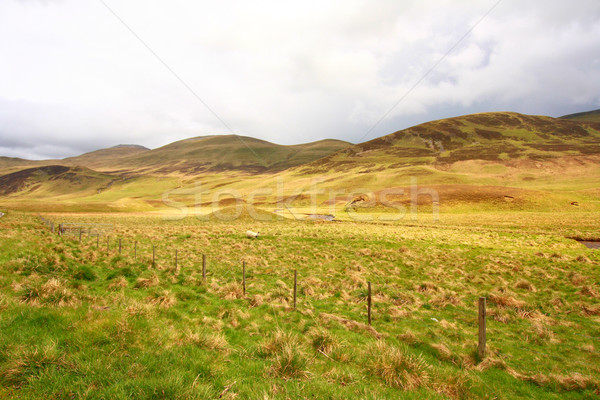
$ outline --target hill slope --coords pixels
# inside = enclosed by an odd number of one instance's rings
[[[564,119],[579,121],[590,122],[600,122],[600,109],[591,111],[572,114],[566,115],[559,118]]]
[[[317,142],[295,145],[280,145],[253,138],[233,135],[197,137],[178,141],[154,150],[139,153],[119,159],[116,164],[119,168],[134,170],[140,172],[150,172],[162,174],[170,174],[174,173],[193,174],[210,171],[214,172],[232,170],[236,171],[261,172],[272,172],[282,170],[316,160],[348,146],[349,143],[338,140],[322,140]],[[101,168],[105,170],[111,166]]]
[[[144,153],[151,150],[145,147],[137,145],[118,145],[113,147],[94,151],[83,154],[79,156],[66,158],[61,161],[67,164],[83,166],[89,168],[105,168],[111,165],[115,165],[119,163],[120,159]]]
[[[74,167],[69,167],[61,165],[50,165],[46,166],[29,168],[15,172],[0,176],[0,196],[26,196],[29,198],[50,198],[61,195],[76,192],[83,194],[96,193],[103,188],[108,187],[115,178],[108,175],[102,174],[86,168]]]
[[[447,165],[461,161],[478,160],[505,162],[511,160],[546,160],[559,157],[581,155],[600,155],[600,123],[574,121],[541,116],[532,116],[505,112],[476,114],[429,122],[400,131],[366,142],[358,144],[299,168],[300,172],[311,173],[343,169],[347,167],[404,167],[420,165]]]

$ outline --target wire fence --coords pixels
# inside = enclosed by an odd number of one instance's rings
[[[114,255],[125,256],[132,253],[136,261],[148,263],[152,266],[156,266],[159,261],[163,262],[167,260],[173,268],[178,269],[182,267],[182,260],[186,262],[185,255],[176,249],[167,249],[167,254],[171,255],[172,259],[165,259],[165,248],[154,245],[140,246],[138,240],[123,242],[122,238],[116,238],[111,242],[109,234],[115,230],[113,224],[62,223],[56,233],[60,235],[78,237],[81,243],[83,232],[87,238],[96,238],[96,246],[98,250],[106,250],[106,256]],[[257,272],[251,273],[247,268],[246,262],[242,260],[240,270],[229,268],[219,271],[219,278],[229,279],[239,282],[243,290],[243,298],[248,296],[246,283],[248,278],[255,282],[259,277],[275,275],[280,278],[290,280],[293,275],[293,283],[289,298],[293,298],[293,310],[297,307],[298,284],[301,280],[298,275],[297,270],[285,277],[280,274],[264,273]],[[364,293],[353,302],[357,306],[366,306],[363,324],[371,326],[373,321],[383,316],[377,314],[375,296],[382,292],[398,291],[403,290],[396,285],[380,283],[367,282]],[[445,312],[463,316],[454,320],[473,326],[481,326],[481,310],[478,314],[476,309],[469,311],[455,307]],[[518,350],[531,355],[537,355],[558,362],[564,361],[564,356],[550,354],[533,348],[529,346],[521,346]],[[533,358],[526,358],[500,352],[495,354],[501,357],[509,357],[508,362],[518,361],[528,365],[532,363]],[[488,308],[493,306],[496,310],[505,309],[514,309],[518,311],[518,307],[508,307],[504,304],[500,304],[486,298]],[[214,272],[207,268],[207,256],[202,253],[202,275],[205,279],[208,274],[214,276]],[[594,336],[571,331],[570,334],[590,340],[600,341],[600,336]],[[54,223],[40,216],[42,222],[54,232]],[[592,347],[585,351],[596,357],[600,357],[600,353]],[[579,326],[582,322],[560,315],[561,318]],[[588,365],[582,361],[574,361],[583,369],[588,369]],[[561,335],[551,330],[548,326],[544,326],[549,335]],[[495,324],[494,318],[486,319],[484,315],[484,325],[491,322]],[[107,240],[100,243],[99,238],[103,234]],[[436,323],[441,322],[434,318],[427,318]],[[498,348],[494,345],[494,351],[499,352]],[[494,325],[493,330],[498,326]]]

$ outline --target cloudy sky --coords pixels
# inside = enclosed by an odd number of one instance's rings
[[[600,108],[600,2],[596,0],[370,0],[317,1],[67,0],[1,0],[0,9],[0,155],[33,158],[65,157],[122,143],[134,143],[154,148],[179,139],[200,135],[237,133],[287,145],[327,138],[337,138],[355,142],[369,140],[425,121],[482,111],[510,111],[554,116]]]

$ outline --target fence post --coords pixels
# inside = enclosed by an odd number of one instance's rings
[[[51,222],[51,232],[54,233],[55,231],[54,224],[55,223]]]
[[[134,246],[134,260],[137,261],[137,241],[135,241]]]
[[[204,253],[202,256],[202,275],[203,279],[206,279],[206,256]]]
[[[99,238],[100,234],[98,232],[97,234],[97,249],[99,249]]]
[[[119,255],[121,255],[122,251],[122,238],[119,238]]]
[[[294,276],[293,295],[293,309],[296,310],[297,298],[297,271],[295,268],[294,272]]]
[[[371,282],[368,282],[368,294],[367,298],[368,306],[368,324],[371,325],[371,309],[372,305],[371,290]]]
[[[243,296],[247,295],[246,294],[246,263],[247,262],[243,261],[243,278],[242,282],[243,290]]]
[[[79,231],[79,241],[81,244],[82,236],[82,228],[80,228]]]
[[[486,343],[486,297],[479,297],[479,313],[478,317],[479,325],[478,354],[481,360],[485,357]]]
[[[107,234],[107,246],[106,251],[108,257],[109,255],[109,237]]]
[[[62,222],[60,225],[59,223],[59,227],[58,234],[60,236],[62,236],[63,226]]]

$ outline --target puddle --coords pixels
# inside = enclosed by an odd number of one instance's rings
[[[578,240],[578,242],[584,245],[589,248],[594,249],[600,249],[600,241],[590,241]]]
[[[325,220],[330,221],[332,221],[336,218],[332,215],[316,214],[307,214],[308,218],[313,219]]]

